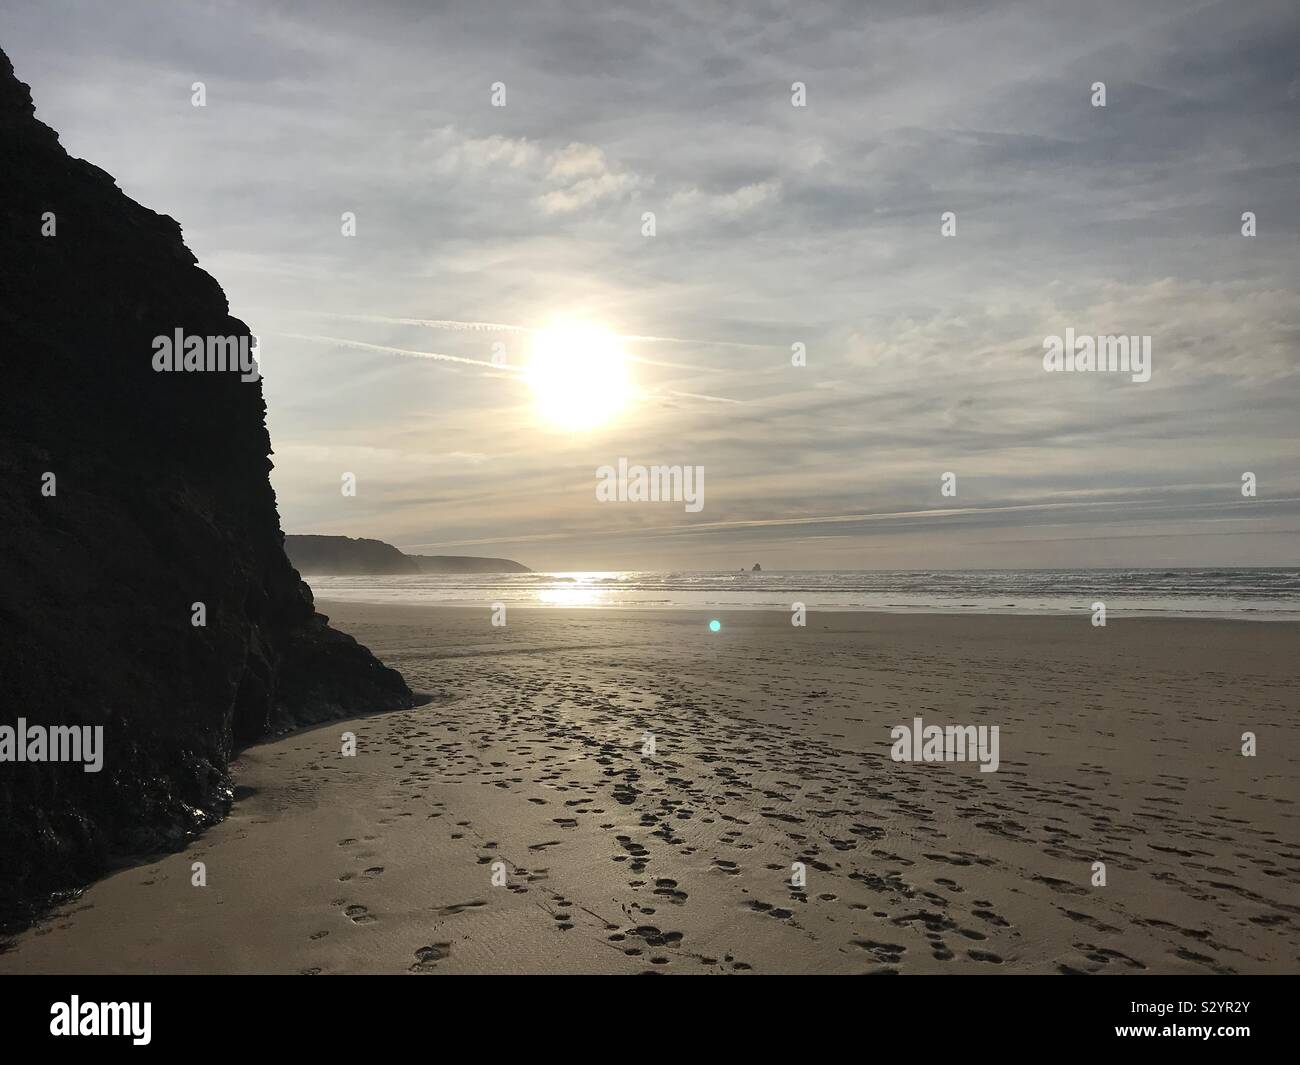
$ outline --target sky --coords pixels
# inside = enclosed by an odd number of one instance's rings
[[[107,170],[130,197],[181,222],[187,243],[260,341],[278,501],[285,531],[376,537],[414,553],[507,556],[538,569],[816,569],[1300,565],[1300,13],[1293,0],[1097,2],[605,3],[116,3],[4,0],[0,42],[67,150]],[[547,422],[523,373],[537,330],[557,321],[590,322],[620,337],[633,390],[621,412],[586,430]],[[1150,336],[1152,375],[1045,371],[1044,339],[1074,334]],[[598,501],[598,467],[627,463],[704,468],[704,503]]]

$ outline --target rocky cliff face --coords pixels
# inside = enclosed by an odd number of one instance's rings
[[[103,725],[104,765],[96,774],[78,764],[0,761],[0,923],[27,920],[42,900],[102,873],[116,855],[173,847],[225,813],[232,794],[226,768],[233,750],[273,731],[335,716],[413,705],[405,681],[350,638],[329,628],[286,556],[274,498],[261,384],[230,371],[155,372],[157,336],[248,337],[215,281],[196,266],[176,222],[128,199],[103,170],[65,154],[54,132],[35,119],[29,89],[0,52],[0,600],[0,725]],[[206,624],[195,626],[196,603],[203,603]]]

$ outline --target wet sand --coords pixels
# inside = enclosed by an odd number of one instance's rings
[[[230,817],[184,851],[114,873],[0,952],[0,972],[340,972],[1247,973],[1300,971],[1300,724],[1300,624],[1112,619],[1101,629],[1084,618],[813,614],[801,630],[784,613],[725,613],[715,635],[701,613],[511,609],[506,627],[492,628],[490,610],[325,603],[320,608],[434,699],[425,706],[303,732],[244,752],[236,768],[240,796]],[[919,717],[929,724],[998,725],[1000,767],[891,761],[890,729]],[[1241,756],[1242,732],[1257,734],[1258,756]],[[192,862],[206,863],[207,887],[192,887]],[[356,757],[340,755],[346,731],[357,735]],[[790,885],[794,862],[806,867],[806,887]],[[1094,886],[1094,862],[1105,862],[1106,886]]]

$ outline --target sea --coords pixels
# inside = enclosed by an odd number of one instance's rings
[[[305,576],[318,598],[373,603],[406,603],[479,607],[499,602],[508,606],[605,609],[790,610],[799,602],[809,610],[966,614],[1093,614],[1095,602],[1105,603],[1108,616],[1195,617],[1261,620],[1300,620],[1300,568],[1177,569],[769,571],[656,572],[636,571],[538,572],[511,574],[344,576]]]

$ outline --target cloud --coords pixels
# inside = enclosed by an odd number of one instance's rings
[[[603,200],[623,196],[639,187],[640,181],[629,172],[612,170],[607,164],[604,151],[592,145],[573,143],[551,155],[547,162],[547,179],[561,186],[545,193],[539,197],[540,208],[548,215],[571,213]]]
[[[458,136],[455,130],[449,127],[441,132],[438,165],[446,169],[458,169],[463,167],[478,170],[496,167],[504,167],[515,170],[523,170],[535,166],[540,154],[537,146],[522,138],[513,138],[496,135],[480,138]]]
[[[695,187],[680,189],[672,194],[667,201],[667,214],[676,226],[706,224],[710,222],[726,222],[780,201],[783,186],[780,179],[769,179],[752,183],[719,193],[706,193]]]

